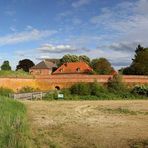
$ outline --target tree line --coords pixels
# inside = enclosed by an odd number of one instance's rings
[[[122,74],[129,75],[148,75],[148,48],[145,48],[140,45],[139,44],[135,51],[135,55],[133,59],[132,58],[132,62],[130,66],[125,68],[120,69],[120,71]]]
[[[112,66],[111,65],[111,64],[107,59],[103,58],[98,58],[90,60],[91,59],[87,56],[85,55],[81,55],[81,56],[66,54],[68,55],[64,55],[61,59],[58,60],[57,64],[58,68],[60,66],[64,63],[71,62],[84,62],[91,66],[93,69],[94,70],[92,74],[112,74],[110,73],[114,70]],[[34,62],[28,59],[23,59],[25,60],[20,60],[17,66],[16,67],[16,71],[18,70],[22,70],[26,72],[29,72],[29,70],[31,67],[35,65]],[[1,67],[1,70],[11,70],[11,65],[10,67],[9,61],[4,61]]]
[[[94,69],[93,74],[111,74],[114,70],[114,69],[111,64],[107,59],[102,57],[103,58],[99,58],[93,59],[91,60],[88,56],[84,55],[79,55],[81,56],[66,54],[68,55],[64,55],[61,59],[58,60],[57,65],[58,67],[62,65],[63,63],[70,62],[84,62],[91,66]],[[122,68],[118,71],[122,74],[129,75],[148,75],[148,48],[145,48],[140,45],[139,44],[135,51],[135,55],[133,59],[132,58],[132,62],[129,67]],[[26,72],[29,72],[29,69],[33,66],[35,65],[34,62],[29,59],[23,59],[22,61],[21,59],[16,67],[16,71],[21,69],[22,70]],[[11,65],[10,67],[9,61],[4,61],[2,65],[1,66],[1,70],[11,70]]]

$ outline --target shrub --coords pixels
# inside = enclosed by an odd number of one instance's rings
[[[122,81],[122,77],[121,76],[117,74],[118,75],[115,75],[111,78],[108,80],[107,86],[109,90],[114,92],[119,91],[117,92],[123,91],[121,92],[126,91],[126,87],[124,83]]]
[[[55,98],[55,94],[53,93],[47,93],[43,98],[43,100],[54,100]]]
[[[8,88],[0,87],[0,94],[1,96],[5,96],[9,97],[9,94],[13,93],[13,90],[12,90]]]
[[[64,94],[64,96],[68,96],[71,95],[70,89],[63,89],[59,92],[62,94]]]
[[[97,96],[101,93],[106,93],[107,90],[106,89],[103,85],[101,85],[95,80],[94,82],[90,84],[90,87],[91,95]]]
[[[87,83],[79,83],[75,84],[70,88],[71,94],[74,94],[82,96],[84,95],[85,96],[86,95],[90,95],[91,91],[90,93],[90,85]]]
[[[148,98],[148,86],[147,85],[143,85],[141,86],[135,86],[132,90],[131,92],[135,94],[142,95],[143,96],[147,96]]]
[[[26,87],[22,87],[19,91],[21,93],[26,93],[39,91],[39,89],[38,88],[34,88],[27,86]]]

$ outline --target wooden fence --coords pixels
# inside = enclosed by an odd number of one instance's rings
[[[33,92],[31,93],[15,93],[10,95],[11,98],[25,100],[38,100],[38,99],[42,100],[43,98],[47,93],[48,92]]]

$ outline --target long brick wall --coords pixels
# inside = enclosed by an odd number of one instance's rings
[[[101,83],[107,83],[108,79],[113,76],[111,75],[53,75],[49,76],[45,76],[39,77],[41,76],[36,76],[36,78],[27,78],[29,79],[21,78],[0,78],[0,87],[4,87],[12,89],[15,91],[16,91],[22,88],[22,87],[29,86],[34,88],[38,88],[43,91],[52,90],[54,90],[56,86],[59,86],[61,88],[65,88],[69,87],[73,84],[79,82],[92,82],[95,80],[96,80]],[[129,83],[130,85],[141,84],[148,84],[148,76],[123,76],[123,80],[125,83]]]

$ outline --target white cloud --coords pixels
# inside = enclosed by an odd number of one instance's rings
[[[55,45],[49,44],[45,44],[43,45],[39,48],[36,49],[43,53],[70,53],[75,52],[88,51],[88,49],[84,48],[79,48],[69,45]]]
[[[91,21],[91,23],[98,25],[98,26],[103,25],[103,27],[109,30],[113,30],[118,31],[122,33],[128,34],[132,32],[139,32],[139,30],[146,29],[146,28],[148,25],[148,0],[139,0],[136,2],[124,2],[120,3],[114,7],[112,8],[104,8],[103,7],[102,12],[100,15],[92,17],[90,21]]]
[[[18,43],[31,41],[36,40],[38,40],[42,38],[50,36],[56,33],[56,31],[52,30],[42,30],[32,29],[32,30],[20,32],[21,33],[8,34],[10,35],[2,36],[0,38],[0,46],[12,44],[16,44]]]
[[[85,5],[89,4],[91,1],[92,0],[76,0],[76,1],[72,3],[72,7],[77,8],[82,6]]]
[[[101,48],[104,49],[102,48],[109,49],[116,51],[119,51],[129,53],[133,52],[132,53],[134,52],[136,47],[141,43],[137,41],[138,42],[130,42],[132,43],[127,42],[113,43],[108,45],[97,47],[99,48]]]
[[[139,43],[146,47],[148,44],[147,40],[148,38],[148,28],[147,30],[148,22],[148,0],[139,0],[132,2],[133,1],[127,2],[123,2],[118,4],[111,8],[103,8],[101,14],[97,16],[92,17],[90,21],[91,23],[96,25],[96,29],[101,27],[101,28],[105,30],[105,32],[112,32],[109,36],[115,35],[116,33],[117,37],[112,39],[113,41],[114,42],[104,46],[104,47],[109,49],[112,50],[123,52],[129,52],[130,55],[131,51],[134,55],[134,51],[136,47]]]

